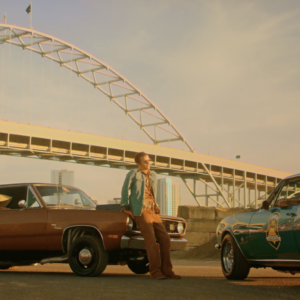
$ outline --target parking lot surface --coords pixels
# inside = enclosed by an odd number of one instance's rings
[[[173,260],[175,272],[183,276],[181,280],[154,280],[148,275],[135,275],[125,266],[108,266],[102,276],[89,278],[79,277],[72,273],[68,265],[63,264],[41,265],[26,267],[15,267],[7,271],[0,271],[0,300],[12,299],[21,300],[94,299],[150,300],[201,299],[237,299],[241,300],[266,299],[270,300],[281,299],[300,299],[300,275],[292,275],[278,272],[268,269],[251,269],[249,276],[245,281],[230,281],[224,278],[219,261],[213,260]]]

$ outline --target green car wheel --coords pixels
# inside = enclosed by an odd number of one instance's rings
[[[241,280],[245,279],[248,275],[250,270],[250,266],[248,262],[244,257],[233,238],[230,234],[226,234],[222,241],[221,254],[221,261],[222,269],[224,276],[228,279],[237,280]]]

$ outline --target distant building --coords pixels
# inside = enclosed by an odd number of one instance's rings
[[[113,200],[109,200],[108,199],[107,204],[120,204],[121,200],[121,198],[113,198]]]
[[[74,171],[62,170],[52,170],[51,173],[51,183],[62,185],[65,185],[74,186]]]
[[[178,211],[178,207],[180,204],[180,183],[177,182],[169,178],[162,178],[158,180],[157,194],[157,198],[156,201],[160,208],[161,214],[163,214],[171,216],[177,216]]]

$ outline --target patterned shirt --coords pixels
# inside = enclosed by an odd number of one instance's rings
[[[150,172],[149,170],[147,171],[140,171],[140,172],[145,174],[145,195],[144,202],[143,202],[146,207],[153,207],[154,201],[153,189],[152,189],[150,176]]]

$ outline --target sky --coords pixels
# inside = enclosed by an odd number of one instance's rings
[[[300,87],[299,83],[300,67],[300,1],[259,0],[255,1],[231,0],[216,1],[186,0],[87,0],[43,1],[33,1],[32,21],[33,28],[66,41],[90,53],[106,63],[129,80],[154,102],[176,126],[197,152],[232,159],[239,155],[242,161],[294,173],[300,173],[298,130],[300,106]],[[95,94],[94,90],[81,80],[47,61],[16,49],[0,46],[0,79],[0,118],[27,123],[29,113],[28,96],[36,116],[32,123],[61,128],[70,127],[74,130],[134,140],[140,133],[112,104]],[[126,171],[13,157],[0,156],[0,179],[1,183],[37,181],[49,182],[51,169],[67,169],[75,171],[75,185],[103,203],[119,195]],[[30,1],[20,0],[0,0],[0,19],[7,11],[7,23],[29,28],[29,16],[25,11]],[[183,204],[196,204],[182,183],[181,194]],[[144,136],[139,137],[140,141],[147,142]]]

